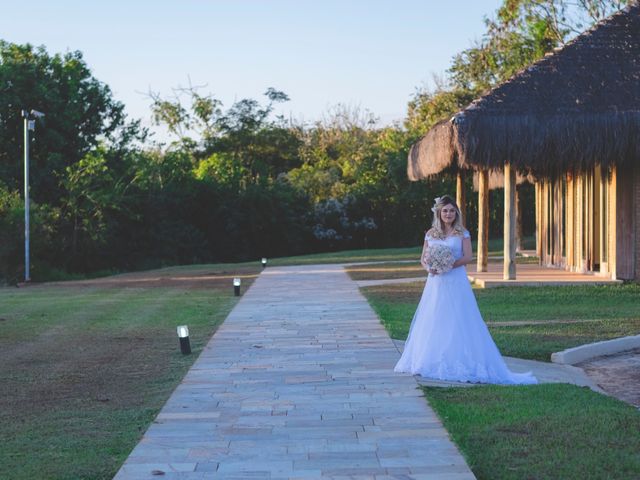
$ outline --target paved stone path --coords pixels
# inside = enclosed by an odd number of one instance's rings
[[[456,480],[473,479],[473,475],[420,391],[413,376],[393,374],[393,367],[400,354],[366,301],[341,267],[330,266],[267,268],[227,318],[118,473],[115,479],[306,478],[368,478],[383,479],[400,478]]]

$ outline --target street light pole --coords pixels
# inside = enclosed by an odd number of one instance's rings
[[[30,282],[30,212],[29,189],[29,126],[34,121],[30,119],[29,113],[25,110],[22,110],[22,114],[24,121],[24,188],[25,218],[25,232],[24,236],[25,244],[25,282]]]
[[[29,185],[29,131],[35,130],[35,118],[44,118],[44,113],[34,110],[28,111],[23,109],[21,113],[24,120],[24,190],[25,212],[25,282],[30,282],[30,208]]]

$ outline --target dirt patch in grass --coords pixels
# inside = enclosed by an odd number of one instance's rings
[[[413,263],[397,263],[392,263],[370,264],[349,266],[345,269],[353,281],[370,280],[376,280],[417,277],[424,276],[426,279],[426,273],[422,266],[417,262]]]
[[[48,287],[62,286],[67,287],[104,287],[121,288],[126,287],[157,288],[178,287],[188,289],[219,289],[230,288],[234,277],[239,277],[244,282],[257,278],[259,271],[256,267],[246,266],[239,266],[232,269],[212,270],[198,270],[192,271],[172,268],[143,272],[136,272],[101,278],[73,281],[53,282],[42,284]]]
[[[142,404],[144,400],[137,387],[141,381],[163,375],[169,366],[171,353],[161,333],[146,331],[143,336],[123,336],[105,333],[100,335],[76,334],[60,331],[42,336],[28,346],[11,351],[11,355],[0,354],[0,360],[7,375],[3,375],[2,396],[0,408],[4,415],[26,415],[47,411],[68,403],[78,404],[107,403],[114,408]]]

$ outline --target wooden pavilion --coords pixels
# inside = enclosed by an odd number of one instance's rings
[[[478,251],[478,271],[486,271],[489,173],[498,171],[504,175],[505,212],[504,259],[503,275],[505,280],[515,279],[515,212],[516,174],[534,179],[536,195],[537,252],[542,265],[562,267],[574,272],[593,273],[613,279],[640,280],[640,207],[640,171],[640,3],[634,0],[626,8],[606,19],[497,87],[449,119],[438,123],[411,148],[408,163],[408,178],[416,180],[445,171],[458,173],[458,200],[465,172],[474,172],[478,177],[479,214]]]

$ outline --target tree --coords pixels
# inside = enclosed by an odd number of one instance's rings
[[[409,102],[407,116],[404,123],[405,127],[413,139],[416,140],[423,135],[433,126],[440,121],[449,118],[454,114],[469,104],[477,95],[473,90],[466,88],[461,88],[454,85],[447,85],[442,82],[437,82],[435,90],[430,90],[426,88],[417,90]]]
[[[298,151],[300,144],[300,129],[291,125],[282,117],[271,118],[275,104],[288,101],[288,96],[282,92],[269,87],[265,93],[268,101],[264,106],[254,99],[241,99],[224,112],[221,102],[210,95],[202,95],[199,91],[203,87],[191,86],[185,88],[181,87],[174,89],[174,98],[170,100],[164,99],[157,93],[150,93],[153,116],[156,123],[166,125],[170,132],[178,137],[172,148],[189,148],[195,153],[197,144],[203,146],[197,153],[200,158],[211,158],[211,155],[222,155],[226,162],[218,163],[217,169],[199,168],[200,174],[218,172],[227,177],[233,176],[240,171],[244,174],[242,185],[273,179],[299,164]],[[229,161],[233,163],[232,172],[220,172],[220,167]]]
[[[449,72],[453,84],[457,88],[473,92],[477,95],[482,94],[495,85],[504,81],[557,47],[563,45],[569,40],[595,23],[622,8],[628,1],[621,0],[504,0],[494,19],[485,20],[487,30],[482,40],[476,45],[455,56]]]
[[[10,189],[18,188],[22,180],[23,124],[20,115],[21,109],[35,109],[46,113],[45,124],[36,130],[31,150],[32,168],[30,179],[34,199],[42,203],[56,204],[63,195],[60,179],[64,176],[65,168],[78,162],[102,141],[116,140],[131,134],[137,125],[127,125],[123,105],[113,99],[111,91],[108,86],[94,78],[79,51],[50,55],[43,48],[0,41],[0,178]]]
[[[61,213],[63,228],[63,236],[66,240],[62,246],[68,266],[75,270],[91,269],[98,266],[98,258],[104,256],[103,252],[113,239],[114,230],[113,225],[115,212],[126,207],[123,198],[133,179],[126,176],[120,177],[109,167],[108,157],[109,153],[103,146],[88,154],[78,162],[67,167],[62,181],[66,194],[61,201]],[[112,248],[118,244],[110,243]]]

